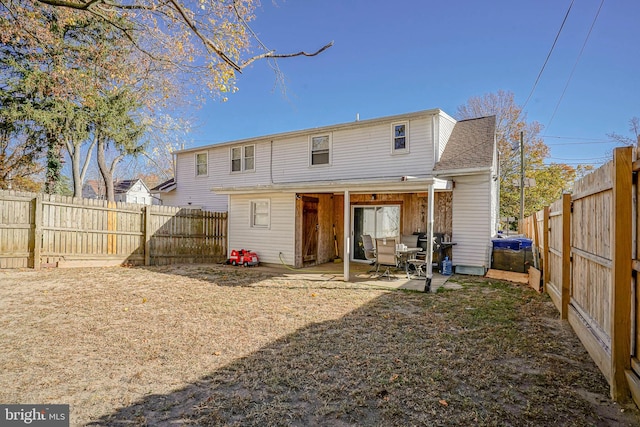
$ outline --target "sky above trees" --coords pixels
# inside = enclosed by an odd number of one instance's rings
[[[602,0],[538,0],[478,2],[474,0],[447,2],[356,0],[346,2],[341,0],[262,1],[252,26],[262,41],[282,53],[316,49],[333,40],[334,46],[316,57],[279,60],[277,66],[284,76],[284,88],[279,85],[273,62],[259,61],[244,69],[237,79],[238,92],[229,96],[227,102],[211,101],[193,114],[198,118],[189,145],[195,146],[355,120],[356,114],[364,119],[439,107],[451,115],[471,97],[503,90],[514,92],[516,104],[523,105],[529,121],[538,121],[543,127],[541,134],[550,151],[550,161],[571,164],[601,164],[615,145],[607,135],[611,133],[629,134],[629,121],[640,114],[637,98],[640,91],[640,56],[636,54],[640,31],[636,18],[640,15],[640,2],[633,0],[605,1],[594,24]],[[530,94],[570,5],[571,9],[552,53],[528,102],[524,105]]]

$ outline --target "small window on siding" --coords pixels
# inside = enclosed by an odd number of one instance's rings
[[[408,152],[409,148],[409,144],[408,127],[407,123],[396,123],[392,125],[393,139],[392,143],[393,145],[393,152]]]
[[[231,149],[231,172],[239,172],[241,171],[242,163],[242,147],[235,147]]]
[[[269,228],[270,224],[270,204],[269,200],[256,200],[251,202],[251,227],[256,228]]]
[[[311,166],[320,165],[326,165],[330,164],[330,149],[331,143],[329,135],[324,135],[320,136],[316,136],[311,138]]]
[[[207,165],[208,161],[208,157],[207,153],[197,153],[196,156],[196,176],[206,176],[208,173]]]

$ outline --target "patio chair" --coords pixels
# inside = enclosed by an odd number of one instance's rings
[[[396,248],[396,239],[388,239],[378,238],[376,241],[376,273],[377,275],[381,266],[386,267],[385,272],[381,275],[379,277],[387,276],[390,281],[391,279],[391,274],[390,269],[397,267]]]
[[[377,260],[376,256],[376,252],[371,235],[362,235],[361,237],[362,241],[365,259],[369,262],[371,266],[375,266]],[[368,271],[370,272],[373,271],[373,268]]]
[[[409,267],[407,269],[407,277],[409,280],[410,272],[412,269],[416,274],[419,278],[423,272],[426,278],[426,271],[427,273],[426,264],[426,259],[420,257],[420,252],[415,257],[408,260]]]

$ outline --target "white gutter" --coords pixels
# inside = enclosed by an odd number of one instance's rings
[[[296,182],[280,184],[272,184],[252,186],[226,187],[212,187],[210,190],[218,194],[248,194],[262,192],[290,192],[294,191],[303,192],[330,192],[341,193],[345,191],[349,191],[353,193],[390,192],[424,192],[425,186],[433,186],[438,189],[445,190],[451,189],[451,182],[434,177],[398,177],[384,180],[377,179],[373,180],[349,181],[345,180],[331,181],[305,182]]]
[[[485,172],[492,172],[493,168],[490,166],[482,166],[484,167],[471,168],[459,169],[443,170],[441,171],[436,169],[433,173],[435,177],[447,177],[458,176],[473,175]]]

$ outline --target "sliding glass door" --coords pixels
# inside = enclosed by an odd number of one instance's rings
[[[400,234],[400,205],[388,205],[374,206],[368,205],[366,206],[354,206],[352,212],[353,236],[353,245],[352,252],[354,260],[365,260],[363,245],[361,236],[367,234],[371,235],[372,239],[379,238],[398,238]]]

